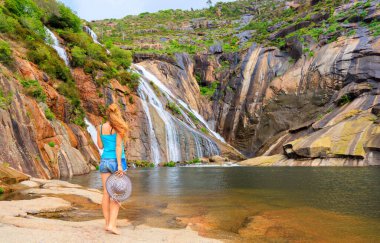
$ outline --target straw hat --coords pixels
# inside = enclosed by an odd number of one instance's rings
[[[126,200],[130,197],[132,190],[132,185],[131,181],[128,176],[124,175],[120,176],[113,174],[108,177],[108,178],[106,182],[106,189],[108,193],[112,199],[118,202],[122,202]]]

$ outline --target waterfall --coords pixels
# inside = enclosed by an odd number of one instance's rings
[[[175,161],[181,161],[181,153],[177,130],[174,123],[173,119],[171,115],[165,108],[159,99],[146,80],[142,77],[139,89],[139,94],[142,94],[142,99],[145,99],[150,102],[148,103],[153,106],[164,123],[165,125],[166,134],[167,156],[168,160]],[[146,113],[149,118],[150,116],[149,109],[145,109]]]
[[[100,153],[102,153],[102,149],[99,149],[98,145],[97,144],[97,131],[94,125],[91,123],[90,122],[87,118],[84,119],[86,126],[87,124],[87,130],[91,137],[91,138],[95,145],[98,149]]]
[[[84,26],[83,28],[86,33],[90,35],[94,42],[95,43],[101,45],[102,45],[98,40],[98,38],[96,34],[92,29],[87,26]]]
[[[140,88],[139,87],[138,92],[139,96],[141,97],[142,101],[143,108],[147,117],[148,123],[149,132],[151,149],[151,161],[152,161],[156,164],[158,164],[160,161],[161,160],[160,151],[157,139],[155,133],[151,116],[150,117],[150,113],[147,101],[146,93],[142,92],[142,89]]]
[[[52,48],[56,50],[56,51],[60,57],[65,63],[68,67],[69,65],[69,59],[65,50],[60,44],[58,39],[52,31],[45,26],[45,30],[48,36],[45,38],[45,42],[49,44]]]
[[[174,94],[155,76],[149,72],[143,67],[136,64],[135,65],[138,69],[142,71],[143,75],[149,80],[153,82],[166,96],[170,101],[176,100],[179,104],[189,112],[195,115],[195,116],[205,127],[213,136],[219,140],[224,143],[226,143],[223,137],[219,134],[210,128],[208,124],[202,116],[196,111],[191,108],[182,100],[178,98],[176,98]],[[181,110],[183,115],[184,115],[186,120],[190,120],[189,123],[192,123],[191,119],[186,115],[186,113]]]
[[[196,126],[190,118],[182,108],[186,109],[188,112],[192,112],[205,127],[210,130],[202,116],[189,108],[187,104],[181,100],[175,97],[173,93],[159,80],[152,74],[139,65],[134,64],[134,67],[143,74],[141,78],[138,93],[142,100],[144,110],[146,114],[148,122],[150,134],[152,157],[159,156],[159,147],[152,120],[149,108],[150,105],[156,112],[165,125],[166,141],[167,160],[174,161],[180,161],[192,159],[194,157],[212,156],[213,155],[220,154],[220,150],[215,142],[204,134],[196,130]],[[165,106],[155,92],[150,84],[151,81],[160,91],[168,102],[173,102],[178,105],[179,108],[184,121],[177,118],[165,109]],[[189,145],[192,141],[194,144],[194,154],[190,154],[190,149]],[[159,161],[159,159],[154,159],[154,161]],[[184,150],[184,154],[180,152]]]
[[[94,43],[98,44],[104,47],[105,46],[98,41],[98,37],[94,31],[89,27],[88,26],[84,26],[83,29],[92,39]],[[106,48],[106,52],[109,56],[111,54],[109,50],[107,49]]]

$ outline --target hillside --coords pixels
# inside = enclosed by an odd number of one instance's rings
[[[67,177],[87,173],[99,164],[99,151],[94,143],[95,126],[104,120],[107,106],[112,103],[118,103],[131,128],[126,144],[128,158],[138,166],[173,165],[177,162],[185,163],[238,161],[248,157],[258,157],[241,163],[247,165],[283,165],[300,166],[347,165],[351,166],[378,165],[380,161],[379,146],[379,80],[380,60],[379,1],[301,1],[293,2],[271,1],[240,1],[216,4],[213,8],[190,11],[170,10],[125,17],[121,20],[107,20],[88,23],[80,19],[69,9],[56,1],[6,0],[1,3],[0,46],[0,119],[1,143],[0,162],[36,177],[51,178]],[[250,33],[244,40],[233,36]],[[98,40],[88,25],[94,29]],[[159,27],[150,23],[161,23]]]
[[[227,141],[248,156],[265,155],[251,164],[257,164],[322,165],[354,165],[378,163],[380,158],[376,151],[378,144],[378,114],[379,46],[379,1],[239,1],[228,3],[219,3],[208,9],[190,11],[170,10],[125,17],[120,20],[97,21],[90,24],[105,43],[114,43],[122,48],[132,50],[135,62],[142,62],[164,80],[177,74],[170,69],[179,67],[197,80],[202,95],[211,101],[212,112],[202,113],[214,127]],[[180,61],[174,53],[184,52],[190,55],[186,62]],[[210,107],[205,102],[202,107]]]
[[[355,34],[355,28],[349,23],[357,23],[361,26],[369,26],[375,35],[379,34],[378,24],[374,18],[367,18],[369,14],[376,12],[376,7],[371,5],[371,1],[360,1],[347,9],[338,8],[349,1],[310,1],[314,4],[310,4],[305,0],[289,2],[278,0],[242,0],[227,3],[219,2],[207,9],[187,11],[170,9],[152,13],[142,13],[136,16],[127,16],[122,19],[109,19],[98,21],[93,21],[90,25],[104,43],[108,44],[112,43],[137,52],[159,53],[172,54],[178,52],[186,52],[192,54],[203,52],[219,52],[221,47],[224,52],[234,52],[248,48],[253,43],[258,43],[267,46],[276,46],[280,48],[285,48],[285,39],[294,36],[309,36],[316,41],[322,39],[326,42],[332,42],[340,36],[351,35]],[[335,11],[340,12],[334,15]]]
[[[1,31],[0,38],[0,119],[1,143],[0,162],[35,177],[50,178],[69,177],[90,172],[99,165],[99,151],[94,142],[96,138],[94,126],[100,124],[106,117],[106,110],[109,104],[117,103],[131,128],[126,140],[127,153],[130,163],[134,163],[138,166],[154,166],[171,160],[191,163],[200,161],[200,157],[218,155],[223,155],[238,158],[244,157],[227,144],[212,131],[198,113],[198,109],[188,105],[189,100],[182,100],[174,96],[162,95],[166,89],[164,84],[154,83],[145,76],[151,73],[137,72],[138,67],[131,67],[133,54],[114,45],[105,46],[98,42],[89,29],[69,8],[54,0],[24,0],[20,1],[6,0],[0,4]],[[193,79],[182,79],[193,87],[193,99],[199,96],[199,88]],[[155,99],[155,107],[147,103],[149,99]]]

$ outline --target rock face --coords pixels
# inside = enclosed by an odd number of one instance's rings
[[[244,64],[241,69],[243,74],[240,80],[247,80],[244,75],[248,73],[251,82],[248,91],[241,90],[234,98],[235,102],[240,100],[244,101],[242,111],[238,107],[228,108],[227,94],[224,98],[223,107],[219,107],[219,111],[225,111],[225,118],[218,121],[223,134],[238,148],[250,154],[265,155],[242,163],[244,165],[311,165],[319,166],[326,165],[380,165],[379,154],[379,130],[378,119],[376,110],[379,102],[380,58],[380,38],[373,39],[368,36],[365,31],[361,31],[355,38],[341,38],[337,41],[315,50],[315,56],[311,58],[302,57],[299,61],[289,68],[283,65],[282,73],[273,69],[257,68],[257,63],[263,62],[265,56],[259,54],[253,57],[252,53],[258,48],[254,46],[246,55],[245,60],[252,58],[249,72]],[[264,77],[269,73],[277,74],[262,81],[255,76]],[[259,70],[259,75],[251,70]],[[244,129],[245,133],[238,133]],[[235,119],[232,123],[231,116]],[[278,60],[280,55],[276,55]]]
[[[26,174],[37,177],[46,178],[51,178],[68,177],[90,172],[90,165],[98,165],[99,157],[98,151],[89,142],[89,136],[85,135],[87,133],[84,129],[74,125],[69,126],[65,123],[69,119],[66,114],[67,105],[68,103],[63,96],[59,95],[50,82],[46,83],[45,75],[32,64],[17,57],[17,67],[25,80],[37,80],[45,92],[47,105],[43,103],[39,103],[34,99],[25,95],[19,80],[15,79],[7,68],[1,67],[2,71],[0,77],[0,87],[6,93],[12,93],[11,104],[4,109],[0,109],[0,130],[2,135],[0,139],[1,148],[0,155],[0,162],[7,163],[12,167]],[[48,107],[55,113],[56,118],[51,121],[46,118],[45,111]]]

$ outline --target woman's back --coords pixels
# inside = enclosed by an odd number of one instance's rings
[[[111,159],[115,159],[116,157],[116,139],[117,135],[115,130],[107,123],[100,125],[100,135],[103,145],[103,152],[101,157],[104,158]],[[122,143],[122,158],[126,158],[125,157],[124,147]]]

